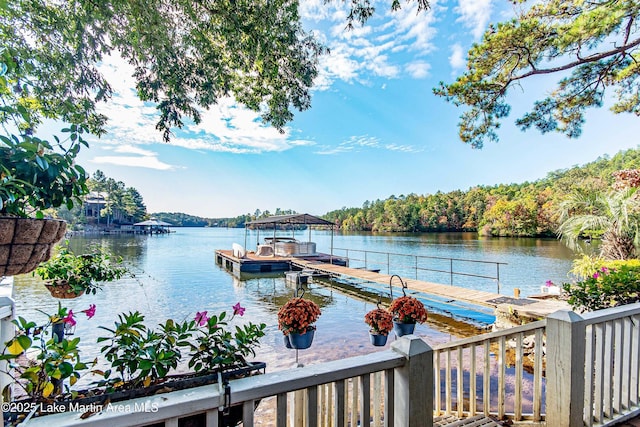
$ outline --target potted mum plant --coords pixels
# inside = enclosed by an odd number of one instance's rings
[[[393,315],[386,310],[378,307],[365,314],[365,322],[370,328],[370,342],[375,346],[385,346],[389,332],[393,329]]]
[[[321,313],[319,306],[314,302],[310,300],[300,297],[290,299],[278,312],[278,324],[285,337],[285,346],[296,349],[306,349],[311,346],[316,327],[312,324],[316,322]]]
[[[76,255],[71,252],[67,242],[54,257],[36,267],[35,274],[45,281],[45,285],[54,297],[64,299],[77,297],[85,293],[94,294],[101,287],[101,283],[117,280],[129,273],[128,269],[122,265],[123,261],[121,257],[114,256],[104,249],[95,248],[88,254]]]
[[[411,334],[414,332],[416,323],[424,323],[427,319],[427,312],[423,303],[413,297],[404,295],[404,296],[394,299],[390,305],[389,310],[393,317],[393,329],[397,336],[401,336]]]

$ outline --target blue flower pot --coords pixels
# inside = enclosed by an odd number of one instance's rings
[[[288,335],[283,335],[283,339],[285,347],[288,349],[292,349],[293,347],[291,345],[290,340]]]
[[[306,333],[302,334],[295,333],[291,333],[288,335],[290,344],[293,349],[299,349],[297,350],[305,349],[309,348],[311,345],[314,337],[315,329],[309,329]]]
[[[406,335],[413,334],[415,329],[416,324],[414,323],[407,323],[399,322],[394,320],[393,323],[394,327],[393,327],[395,334],[399,337]]]
[[[370,341],[372,345],[377,346],[382,346],[386,345],[388,335],[374,334],[370,334]]]

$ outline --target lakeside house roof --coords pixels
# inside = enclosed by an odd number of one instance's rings
[[[294,224],[317,225],[333,226],[334,223],[318,217],[307,214],[295,214],[291,215],[281,215],[262,218],[245,223],[245,225],[255,225],[257,226],[279,224]]]

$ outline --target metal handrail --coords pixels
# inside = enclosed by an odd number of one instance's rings
[[[395,264],[394,267],[399,268],[407,268],[415,271],[415,278],[418,279],[418,271],[425,271],[449,274],[450,278],[450,285],[453,285],[453,276],[459,276],[476,277],[486,279],[495,280],[497,284],[497,293],[500,293],[500,266],[509,264],[504,262],[478,260],[459,258],[406,254],[357,249],[337,248],[333,248],[333,252],[338,251],[345,251],[345,257],[349,262],[354,261],[363,261],[365,270],[371,262],[368,256],[369,254],[382,255],[387,257],[386,264],[387,270],[387,274],[391,274],[391,256],[407,257],[415,259],[414,264]],[[482,264],[491,264],[496,266],[496,272],[495,276],[457,271],[455,271],[453,267],[454,262],[464,262]],[[417,262],[422,259],[425,259],[445,261],[449,261],[449,270],[435,268],[420,267]],[[355,258],[350,256],[350,252],[354,252],[363,253],[364,258]]]

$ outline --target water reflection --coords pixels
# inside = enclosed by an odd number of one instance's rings
[[[148,326],[159,324],[169,317],[179,321],[193,318],[196,312],[206,310],[211,313],[230,312],[232,306],[239,301],[246,310],[245,316],[233,319],[235,323],[262,322],[267,323],[267,330],[256,358],[266,362],[270,371],[295,365],[296,351],[285,349],[277,323],[277,311],[294,293],[293,287],[287,284],[283,274],[235,277],[215,264],[214,249],[228,249],[234,243],[244,244],[246,232],[242,229],[196,229],[180,228],[170,235],[146,236],[103,236],[91,237],[75,236],[70,239],[71,248],[79,253],[95,243],[121,256],[136,271],[136,276],[105,285],[102,291],[62,303],[77,313],[92,304],[97,304],[96,316],[90,320],[79,318],[76,335],[82,338],[81,349],[87,360],[100,356],[95,340],[105,334],[98,325],[112,326],[119,313],[138,310],[143,314]],[[480,239],[473,233],[444,234],[338,234],[333,237],[335,247],[435,256],[480,259],[509,263],[500,271],[506,294],[511,294],[513,286],[522,288],[524,294],[531,293],[547,280],[561,280],[569,269],[573,255],[560,243],[552,239]],[[317,302],[322,308],[314,343],[310,349],[298,352],[299,363],[308,363],[336,359],[380,350],[369,344],[368,327],[363,320],[365,313],[375,307],[379,290],[347,294],[338,282],[323,283],[315,282],[308,285],[305,296]],[[52,298],[38,279],[28,275],[16,277],[15,296],[18,314],[29,319],[44,320],[39,310],[51,313],[57,309],[58,301]],[[428,323],[417,327],[416,332],[433,345],[459,336],[478,334],[478,328],[431,311]],[[330,252],[331,236],[330,232],[313,230],[312,238],[321,252]],[[247,235],[247,242],[256,242],[258,234],[250,231]],[[489,284],[471,285],[495,288],[490,280]],[[306,240],[308,236],[306,232],[295,237]],[[441,282],[448,283],[446,274]]]

